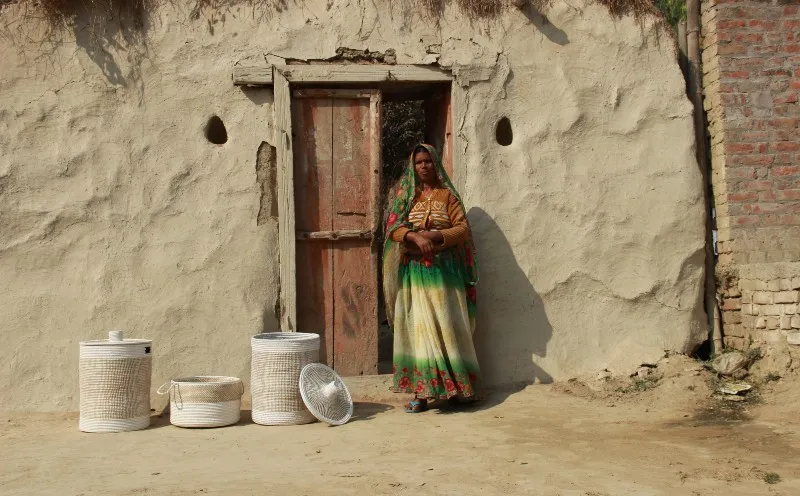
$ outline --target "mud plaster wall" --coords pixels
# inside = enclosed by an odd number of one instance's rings
[[[142,51],[68,43],[43,57],[35,46],[3,41],[0,47],[0,281],[2,380],[1,404],[16,411],[76,409],[78,341],[102,337],[111,327],[154,340],[153,388],[170,377],[193,374],[233,374],[249,380],[249,336],[276,329],[277,233],[270,188],[270,147],[271,90],[232,87],[231,69],[236,62],[330,58],[338,47],[396,50],[398,64],[438,62],[453,69],[466,91],[455,105],[456,177],[468,208],[481,258],[479,326],[475,339],[489,385],[565,378],[606,368],[621,372],[657,358],[665,349],[688,351],[705,337],[701,300],[703,256],[703,211],[700,175],[693,157],[691,108],[670,40],[628,19],[612,20],[605,9],[590,4],[555,2],[546,23],[537,12],[512,10],[493,23],[470,23],[450,8],[439,25],[423,20],[403,3],[312,0],[264,21],[243,6],[212,23],[188,18],[188,7],[166,7],[148,19],[149,41]],[[206,142],[201,130],[212,113],[223,118],[230,138],[222,147]],[[514,130],[514,144],[503,148],[495,142],[494,125],[505,114]]]

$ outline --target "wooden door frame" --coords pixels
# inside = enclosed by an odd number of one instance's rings
[[[407,82],[446,82],[451,84],[451,100],[450,123],[460,123],[459,130],[463,125],[464,117],[462,109],[466,110],[466,88],[453,83],[454,78],[450,72],[431,66],[402,65],[321,64],[317,65],[282,65],[250,67],[244,66],[234,66],[233,80],[235,85],[254,86],[273,86],[274,99],[273,110],[273,142],[276,146],[279,238],[279,267],[280,289],[279,293],[280,321],[282,331],[296,331],[297,313],[296,249],[294,190],[294,175],[291,109],[292,91],[304,85],[325,83],[334,84],[358,84],[371,85],[384,82],[400,83]],[[464,185],[458,179],[466,176],[459,171],[466,148],[460,145],[462,138],[460,132],[453,132],[451,136],[454,180],[458,189]],[[378,112],[377,129],[371,129],[371,133],[381,133],[380,119],[381,101],[372,97],[370,103],[371,112]],[[370,156],[372,164],[380,169],[380,148]],[[375,208],[376,225],[380,226],[380,208]],[[379,255],[374,249],[372,263],[377,265]]]

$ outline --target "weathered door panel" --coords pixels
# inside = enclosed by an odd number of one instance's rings
[[[325,352],[320,356],[344,376],[377,373],[377,283],[377,247],[373,247],[373,234],[376,229],[380,147],[378,99],[375,92],[340,90],[302,90],[296,92],[293,114],[295,142],[295,181],[297,248],[298,330],[322,333]]]
[[[372,262],[372,239],[339,241],[334,247],[334,363],[337,370],[344,375],[357,375],[377,373],[377,317],[378,277]],[[376,175],[371,165],[371,152],[374,146],[370,138],[370,98],[353,99],[334,99],[333,104],[334,209],[333,222],[334,230],[374,230],[373,215],[376,203],[373,193],[373,181]]]
[[[331,231],[333,224],[333,208],[332,111],[331,99],[316,99],[297,99],[292,106],[293,133],[297,144],[294,153],[295,209],[295,229],[301,232]],[[333,356],[333,274],[333,254],[330,241],[320,240],[312,242],[298,241],[296,245],[297,309],[297,330],[303,332],[318,332],[321,336],[320,359],[332,364]]]

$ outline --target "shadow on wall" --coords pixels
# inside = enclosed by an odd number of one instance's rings
[[[480,208],[471,208],[468,213],[479,258],[478,313],[475,337],[476,350],[482,370],[488,384],[499,390],[514,392],[536,382],[551,383],[553,378],[533,361],[538,357],[545,357],[553,331],[541,300],[527,276],[519,266],[510,245],[503,232],[491,216]]]
[[[547,16],[534,6],[533,2],[528,2],[521,10],[531,23],[535,25],[540,32],[552,42],[558,45],[563,46],[569,44],[569,39],[567,33],[551,23]]]

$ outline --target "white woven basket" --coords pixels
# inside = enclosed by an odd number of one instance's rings
[[[299,388],[300,373],[305,365],[319,361],[320,337],[316,334],[294,332],[261,333],[251,338],[252,352],[251,385],[252,399],[252,417],[254,422],[263,425],[293,425],[309,423],[316,420],[306,407],[302,399]]]
[[[80,405],[79,430],[86,432],[117,432],[138,430],[147,428],[150,424],[151,347],[153,341],[138,339],[123,339],[121,331],[110,331],[108,340],[101,340],[81,342],[79,362]]]
[[[222,376],[196,376],[171,380],[168,387],[165,391],[166,383],[158,389],[158,394],[170,394],[170,420],[173,425],[190,428],[203,428],[229,426],[240,421],[241,398],[244,390],[243,382],[238,378]]]

